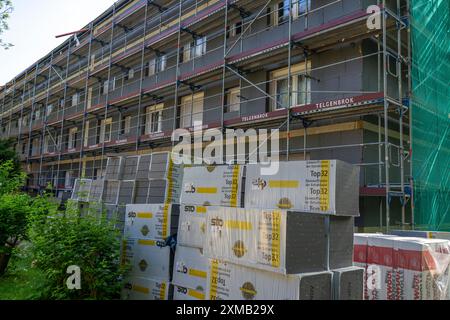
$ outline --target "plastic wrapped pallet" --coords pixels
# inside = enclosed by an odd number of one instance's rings
[[[206,299],[206,296],[204,292],[181,286],[175,285],[173,285],[173,291],[174,289],[173,298],[174,300],[185,301],[202,301]]]
[[[334,300],[363,300],[363,292],[364,288],[363,284],[364,280],[364,275],[365,271],[364,268],[356,267],[349,267],[347,268],[333,270],[333,290]]]
[[[120,181],[120,183],[118,197],[117,203],[121,205],[124,205],[129,204],[133,202],[133,197],[135,185],[135,181]]]
[[[218,259],[255,268],[283,274],[295,274],[322,271],[352,265],[353,255],[353,227],[354,219],[350,217],[339,217],[316,214],[291,212],[283,210],[270,210],[211,207],[208,211],[207,218],[205,250],[205,255],[212,259]]]
[[[93,180],[91,184],[91,188],[89,196],[89,201],[92,202],[97,202],[101,201],[102,197],[103,190],[104,186],[104,180],[100,179],[96,179],[98,180]]]
[[[91,190],[92,180],[90,179],[76,179],[75,181],[74,188],[73,190],[71,199],[76,201],[87,202],[89,201],[90,194]]]
[[[108,157],[107,162],[105,173],[105,179],[108,180],[118,180],[122,179],[123,170],[124,162],[124,158],[122,157]]]
[[[367,285],[368,275],[367,271],[368,267],[368,244],[369,238],[373,237],[390,238],[394,237],[390,235],[385,235],[377,233],[368,233],[366,234],[360,233],[354,235],[354,266],[362,267],[365,271],[364,280],[364,299],[369,301],[369,295]]]
[[[238,207],[242,207],[242,192],[243,188],[242,181],[244,167],[239,165],[230,165],[226,166],[211,166],[185,167],[181,195],[181,203],[184,204],[204,206],[215,206]]]
[[[126,280],[121,295],[122,300],[172,300],[173,291],[172,287],[168,281],[148,279],[146,278],[133,277]]]
[[[138,164],[139,160],[139,156],[126,156],[128,157],[124,157],[123,172],[121,178],[123,180],[135,180],[136,178]]]
[[[177,241],[179,245],[196,248],[203,249],[206,233],[206,218],[207,212],[209,207],[190,205],[180,205],[180,211],[179,224]]]
[[[323,161],[303,161],[281,162],[278,173],[274,175],[262,175],[262,165],[256,164],[247,166],[245,193],[245,208],[251,208],[278,209],[346,216],[359,216],[359,202],[360,168],[337,160],[325,160]]]
[[[149,180],[156,179],[167,179],[179,185],[182,183],[183,175],[184,170],[182,165],[178,165],[173,162],[171,157],[171,153],[165,152],[158,153],[153,153],[151,159],[150,168],[148,174]]]
[[[208,273],[208,299],[211,300],[331,300],[331,286],[332,276],[331,272],[312,273],[299,275],[291,275],[287,276],[246,267],[217,260],[210,260],[210,269]]]
[[[179,221],[179,205],[167,205],[163,204],[147,205],[135,205],[131,204],[126,206],[126,220],[124,234],[125,238],[137,238],[147,240],[152,240],[165,241],[168,237],[177,233]]]
[[[146,155],[141,155],[139,158],[139,163],[138,161],[136,180],[148,180],[148,175],[149,173],[152,156],[153,155],[148,154]]]
[[[173,274],[173,284],[192,289],[198,292],[206,293],[207,283],[207,274],[209,266],[209,261],[203,254],[202,250],[197,248],[192,248],[180,246],[178,245],[176,250]]]
[[[154,180],[140,181],[136,181],[135,186],[134,201],[131,201],[137,204],[159,204],[164,203],[171,204],[175,204],[179,203],[180,191],[180,185],[173,183],[167,179],[152,179]]]
[[[427,231],[413,230],[415,231],[409,230],[394,230],[389,232],[392,235],[404,237],[426,238],[429,239],[441,239],[450,240],[450,232],[445,232]]]
[[[154,240],[132,239],[127,239],[123,241],[122,254],[122,264],[130,266],[130,276],[157,279],[170,280],[173,267],[173,254],[171,251],[170,247],[159,247],[162,243]]]
[[[393,236],[375,236],[367,236],[367,298],[371,300],[442,300],[448,298],[450,251],[448,240],[397,237]]]
[[[120,181],[114,180],[106,180],[104,184],[103,195],[103,201],[107,204],[112,204],[116,205],[118,202],[118,197],[120,185]]]
[[[394,248],[395,300],[443,300],[448,299],[450,252],[450,242],[447,240],[415,238],[403,238],[395,241]]]

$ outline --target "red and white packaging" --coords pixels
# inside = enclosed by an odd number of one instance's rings
[[[450,253],[449,241],[447,240],[416,238],[403,238],[395,241],[395,254],[394,258],[395,274],[395,300],[443,300],[448,299]]]

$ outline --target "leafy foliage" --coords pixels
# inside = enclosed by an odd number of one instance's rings
[[[38,268],[44,271],[49,284],[43,294],[45,299],[114,299],[119,297],[121,285],[120,279],[122,278],[124,270],[120,265],[120,236],[114,226],[104,218],[93,212],[89,212],[81,218],[77,204],[69,205],[65,214],[58,213],[51,210],[47,216],[36,214],[31,225],[30,238],[33,244],[33,249]],[[69,290],[66,285],[66,280],[69,275],[66,272],[67,268],[74,265],[81,268],[81,290]]]
[[[25,182],[26,178],[26,174],[20,171],[15,171],[15,164],[10,160],[4,162],[0,162],[0,196],[5,194],[18,192]]]
[[[9,29],[7,21],[9,19],[10,15],[13,10],[12,1],[10,0],[0,0],[0,35],[5,31]],[[5,43],[1,38],[0,41],[0,47],[2,47],[6,49],[8,49],[13,45],[9,43]]]

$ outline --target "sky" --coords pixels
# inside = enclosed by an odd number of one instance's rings
[[[0,36],[6,42],[14,44],[14,46],[8,50],[0,49],[0,86],[8,82],[66,40],[68,37],[56,39],[54,36],[81,29],[111,6],[116,0],[12,0],[14,8],[9,23],[10,30],[7,31]]]

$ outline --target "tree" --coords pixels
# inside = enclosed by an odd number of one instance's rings
[[[10,0],[0,0],[0,36],[4,31],[8,30],[8,25],[7,20],[9,19],[10,15],[13,10],[12,1]],[[5,43],[1,38],[0,40],[0,47],[2,47],[5,49],[9,49],[12,45],[13,44],[7,43]]]
[[[21,172],[21,169],[20,160],[14,147],[15,140],[13,139],[6,139],[4,140],[0,140],[0,164],[4,163],[7,161],[11,161],[13,165],[12,170],[17,173]]]

